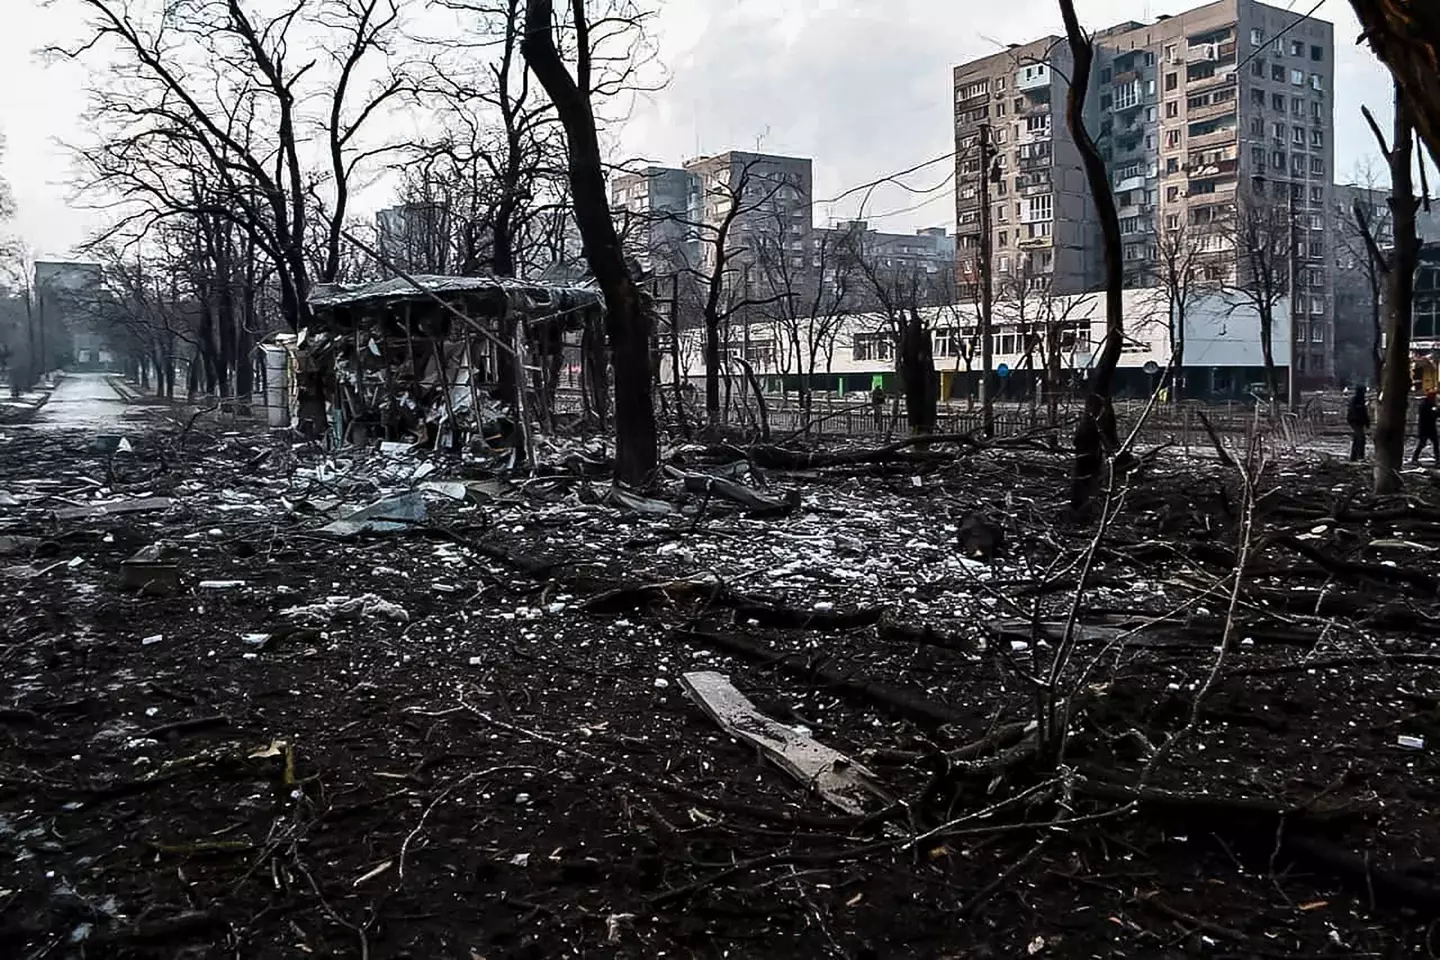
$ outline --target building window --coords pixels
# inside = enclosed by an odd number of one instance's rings
[[[1310,199],[1312,204],[1323,204],[1323,195],[1324,189],[1320,186],[1312,186],[1310,190]]]
[[[1290,55],[1294,57],[1304,57],[1306,53],[1306,44],[1301,40],[1290,40]]]
[[[1179,200],[1180,191],[1178,187],[1167,187],[1166,194],[1167,202],[1175,202]]]
[[[1305,75],[1304,71],[1297,69],[1292,69],[1290,73],[1290,81],[1293,86],[1303,86],[1305,82]]]
[[[1165,75],[1165,84],[1164,89],[1168,92],[1178,89],[1178,72],[1172,72]]]
[[[1126,217],[1120,219],[1120,223],[1121,233],[1126,235],[1138,233],[1140,229],[1140,217]]]
[[[1140,100],[1140,89],[1138,83],[1131,83],[1119,85],[1114,88],[1114,104],[1117,109],[1125,109],[1137,105]]]
[[[1166,147],[1174,147],[1179,145],[1181,141],[1181,131],[1172,129],[1166,132]]]
[[[1252,136],[1259,137],[1264,137],[1264,120],[1258,117],[1251,118],[1250,127],[1250,132]]]
[[[1286,165],[1286,154],[1282,151],[1274,151],[1271,156],[1271,160],[1274,167],[1278,170],[1283,172]]]
[[[1262,27],[1253,27],[1250,32],[1250,42],[1253,47],[1260,47],[1264,45],[1265,33]]]
[[[997,247],[1004,248],[1008,246],[1008,231],[999,231],[998,238]]]
[[[1315,44],[1310,47],[1310,52],[1311,60],[1317,62],[1322,62],[1324,59],[1324,48]]]
[[[1266,166],[1266,152],[1263,146],[1252,146],[1252,163],[1257,171],[1263,171]]]
[[[1316,91],[1323,92],[1324,88],[1323,83],[1323,77],[1319,74],[1312,74],[1310,76],[1310,81],[1312,89]]]
[[[1253,76],[1263,79],[1265,72],[1265,68],[1266,64],[1264,60],[1260,59],[1253,62],[1251,66],[1251,72]]]
[[[1283,64],[1276,63],[1272,65],[1271,77],[1274,82],[1283,82],[1285,78],[1285,69]]]
[[[1314,175],[1324,175],[1324,162],[1323,158],[1317,157],[1312,157],[1310,163],[1310,172]]]
[[[1053,219],[1053,196],[1049,194],[1028,198],[1024,218],[1026,222],[1032,223],[1044,221],[1049,221]]]
[[[1301,98],[1292,98],[1291,103],[1291,112],[1293,116],[1298,117],[1303,116],[1304,110],[1304,105],[1305,101]]]
[[[883,361],[894,360],[894,341],[889,335],[883,332],[856,334],[853,343],[853,360],[858,361],[876,360]]]
[[[1283,114],[1286,107],[1286,98],[1281,94],[1272,94],[1272,107],[1275,111]]]
[[[1177,174],[1179,171],[1179,163],[1178,158],[1170,157],[1166,161],[1166,174],[1169,175]]]
[[[1103,84],[1107,84],[1111,82],[1113,76],[1111,69],[1106,68],[1101,70],[1100,81]]]
[[[1306,130],[1302,127],[1294,127],[1292,130],[1292,143],[1302,147],[1306,144]]]
[[[1168,101],[1165,106],[1166,119],[1174,119],[1178,117],[1178,101]]]
[[[1320,129],[1315,129],[1311,131],[1310,140],[1312,146],[1317,147],[1324,147],[1324,132]]]
[[[1286,123],[1276,122],[1272,126],[1272,135],[1276,140],[1281,141],[1285,139],[1287,131]]]
[[[1171,43],[1164,46],[1164,59],[1166,63],[1173,64],[1178,63],[1178,47],[1176,43]]]

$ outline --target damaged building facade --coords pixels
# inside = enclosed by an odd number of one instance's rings
[[[601,294],[593,288],[539,284],[506,278],[423,276],[353,286],[323,285],[311,292],[313,327],[269,339],[258,351],[257,370],[264,388],[269,421],[338,446],[374,441],[405,441],[432,448],[456,450],[480,440],[490,446],[520,446],[528,418],[546,416],[561,375],[567,347],[578,346],[587,330],[598,331],[605,310]]]

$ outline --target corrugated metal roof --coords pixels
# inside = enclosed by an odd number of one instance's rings
[[[407,280],[400,278],[353,286],[335,285],[317,285],[308,299],[313,308],[322,309],[366,303],[376,303],[406,300],[428,300],[431,292],[439,296],[467,294],[500,294],[508,297],[514,306],[533,309],[582,307],[588,305],[603,307],[603,297],[598,289],[578,286],[546,284],[508,278],[490,277],[463,277],[436,275],[419,275],[412,278],[426,290],[419,290]]]

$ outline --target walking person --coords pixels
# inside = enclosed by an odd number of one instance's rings
[[[885,392],[881,386],[876,385],[872,391],[871,402],[873,407],[875,428],[876,432],[883,432],[884,412],[884,407],[886,400],[886,396]]]
[[[1436,392],[1432,390],[1426,393],[1420,403],[1418,413],[1418,442],[1411,459],[1411,463],[1418,463],[1423,449],[1429,442],[1437,465],[1440,465],[1440,410],[1437,410]]]
[[[1352,394],[1347,411],[1347,424],[1352,432],[1352,443],[1350,460],[1354,462],[1362,461],[1365,457],[1366,439],[1366,432],[1371,423],[1366,398],[1366,389],[1364,385],[1356,385]]]

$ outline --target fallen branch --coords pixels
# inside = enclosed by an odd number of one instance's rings
[[[674,635],[689,642],[698,643],[777,667],[791,674],[822,683],[828,690],[881,707],[896,716],[930,726],[965,722],[966,716],[930,698],[906,690],[852,678],[830,668],[801,662],[792,655],[780,654],[759,643],[737,636],[677,630]]]

